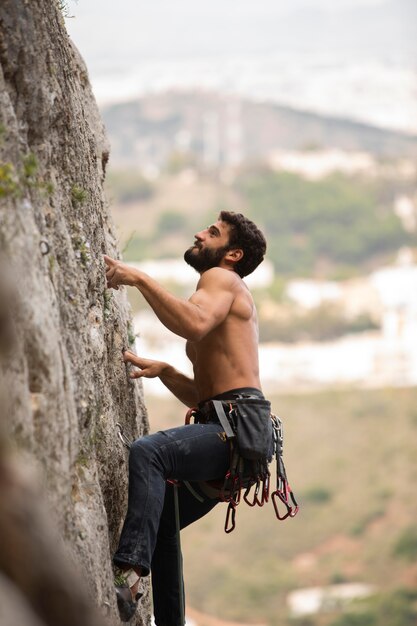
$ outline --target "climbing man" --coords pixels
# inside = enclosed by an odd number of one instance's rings
[[[142,437],[132,444],[129,459],[129,486],[128,509],[118,547],[113,559],[115,566],[124,573],[127,584],[117,587],[118,605],[122,620],[127,621],[133,616],[139,597],[138,580],[151,572],[155,621],[157,626],[182,626],[183,584],[178,566],[179,552],[176,529],[173,481],[181,481],[178,491],[180,528],[185,527],[205,515],[219,502],[219,498],[208,497],[201,487],[201,482],[224,478],[230,464],[230,445],[212,400],[220,400],[229,403],[242,398],[263,398],[258,368],[258,326],[256,309],[250,292],[242,279],[253,271],[262,262],[266,249],[265,237],[255,224],[241,214],[222,211],[215,223],[196,234],[194,245],[185,252],[184,258],[200,275],[196,291],[188,301],[174,296],[148,275],[121,262],[105,256],[107,286],[117,290],[121,284],[138,288],[164,326],[186,340],[186,354],[193,364],[194,378],[189,378],[167,363],[141,358],[126,349],[123,360],[139,368],[130,373],[132,378],[158,378],[186,407],[196,407],[194,422]]]

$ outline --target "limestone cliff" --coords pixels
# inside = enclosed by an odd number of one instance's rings
[[[126,453],[117,437],[116,422],[120,422],[131,436],[139,436],[148,429],[140,388],[128,380],[120,352],[132,339],[125,291],[111,292],[105,288],[103,253],[117,256],[117,244],[102,187],[110,151],[90,87],[86,67],[68,36],[58,3],[53,0],[2,0],[0,7],[0,249],[1,253],[0,320],[0,378],[5,393],[0,412],[15,450],[19,450],[19,466],[37,467],[53,518],[45,523],[57,528],[66,548],[58,547],[57,563],[62,563],[63,550],[70,550],[80,573],[68,581],[68,586],[84,587],[92,602],[117,623],[110,561],[125,510],[127,474]],[[21,576],[30,561],[16,532],[10,536],[13,515],[33,528],[44,528],[37,498],[27,477],[11,479],[16,462],[2,458],[0,467],[0,603],[5,611],[4,598],[13,597],[6,589],[15,584],[17,593],[26,593]],[[58,601],[55,619],[39,609],[35,593],[26,597],[39,622],[57,625],[67,623]],[[57,541],[51,541],[31,555],[39,562],[50,557]],[[10,506],[12,489],[33,495],[14,495],[25,504],[19,514]],[[85,611],[85,623],[91,623]]]

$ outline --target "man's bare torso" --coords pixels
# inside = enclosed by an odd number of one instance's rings
[[[248,387],[261,388],[259,376],[258,349],[258,326],[256,309],[251,295],[243,280],[233,273],[230,287],[234,297],[229,312],[224,320],[204,337],[198,341],[187,341],[186,352],[193,365],[194,373],[194,380],[200,402],[213,396],[235,388]]]

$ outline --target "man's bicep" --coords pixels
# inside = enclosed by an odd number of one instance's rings
[[[200,287],[193,295],[189,301],[197,307],[200,314],[208,326],[212,328],[222,322],[227,316],[230,310],[234,297],[233,293],[222,286],[222,288],[210,286]]]

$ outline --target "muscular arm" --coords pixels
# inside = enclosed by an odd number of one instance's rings
[[[184,404],[189,407],[195,407],[198,402],[197,392],[195,387],[194,380],[186,376],[174,368],[174,367],[166,363],[166,366],[159,378],[168,389]]]
[[[132,364],[139,368],[131,372],[131,378],[142,378],[140,377],[152,378],[159,377],[165,386],[184,404],[189,407],[195,407],[198,401],[194,380],[186,376],[167,363],[143,358],[136,355],[127,349],[123,355],[124,361]]]
[[[120,261],[116,261],[106,256],[104,258],[108,269],[106,275],[109,287],[117,288],[121,283],[137,287],[150,305],[159,319],[168,329],[187,340],[198,341],[225,319],[231,307],[234,297],[231,286],[236,277],[232,272],[219,268],[213,268],[204,273],[199,282],[195,293],[188,301],[178,298],[162,287],[159,283],[143,272],[131,268]]]

